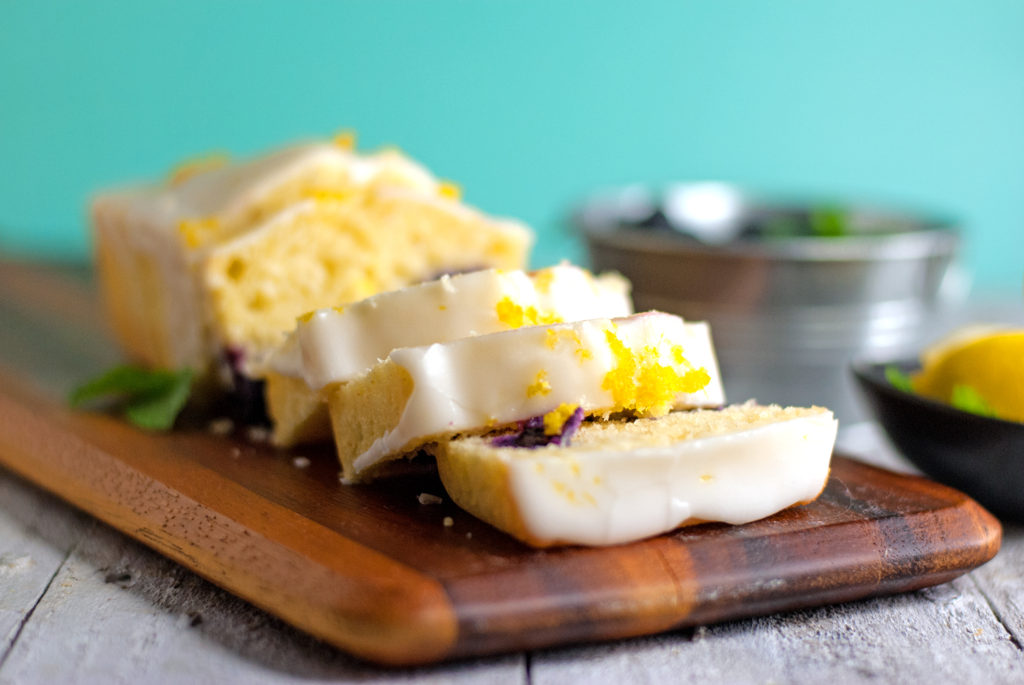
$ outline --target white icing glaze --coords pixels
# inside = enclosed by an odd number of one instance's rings
[[[802,417],[737,432],[682,441],[670,445],[619,450],[574,448],[556,450],[534,449],[497,449],[492,457],[505,463],[509,473],[510,495],[530,535],[539,540],[584,545],[612,545],[671,531],[688,518],[739,524],[761,519],[792,505],[816,497],[826,482],[837,425],[830,411]]]
[[[333,382],[346,381],[366,372],[394,349],[454,340],[465,337],[508,330],[511,324],[498,316],[499,303],[505,302],[525,308],[534,307],[541,315],[549,314],[564,322],[601,317],[623,317],[632,313],[627,281],[615,274],[594,277],[585,270],[569,265],[559,265],[532,274],[516,271],[485,270],[451,276],[375,296],[342,308],[321,309],[302,319],[285,344],[269,361],[268,367],[281,374],[304,378],[311,389],[318,390]]]
[[[355,185],[368,184],[377,176],[386,174],[401,177],[409,186],[426,194],[435,194],[438,184],[436,179],[420,165],[395,151],[387,150],[365,156],[330,143],[307,143],[287,147],[240,163],[230,164],[197,174],[178,184],[152,184],[123,189],[99,196],[95,202],[100,206],[115,204],[133,216],[135,221],[151,228],[166,231],[176,230],[180,221],[215,216],[226,223],[281,185],[313,168],[333,169],[346,172]]]
[[[437,193],[438,181],[423,167],[391,149],[364,156],[332,144],[308,143],[292,146],[249,160],[200,173],[177,184],[147,184],[99,194],[92,203],[92,214],[98,237],[109,249],[109,256],[123,265],[131,265],[136,256],[147,257],[165,295],[159,329],[168,332],[169,338],[160,342],[172,353],[167,366],[204,368],[209,360],[220,354],[221,343],[212,337],[195,273],[195,264],[208,250],[184,248],[177,228],[182,220],[213,217],[229,221],[282,184],[312,168],[332,168],[344,170],[355,183],[370,183],[378,174],[400,176],[408,187],[404,192],[414,194],[418,189],[425,196]],[[281,221],[294,211],[308,211],[314,204],[308,201],[285,209],[275,219]],[[272,217],[253,230],[264,230],[276,220]]]
[[[413,380],[413,389],[397,426],[379,438],[353,462],[357,472],[365,470],[387,456],[401,452],[430,436],[484,428],[490,425],[510,423],[549,412],[563,404],[581,405],[585,412],[601,412],[620,409],[611,391],[603,386],[606,376],[619,365],[605,332],[612,331],[630,351],[654,350],[660,363],[682,374],[704,367],[711,379],[707,386],[693,394],[680,393],[674,397],[673,407],[720,406],[725,400],[708,328],[705,323],[684,323],[679,317],[655,311],[615,320],[597,319],[572,323],[529,327],[425,346],[392,350],[389,361],[405,369]],[[542,378],[547,387],[543,391],[529,392]],[[679,346],[685,358],[676,361],[673,350]]]

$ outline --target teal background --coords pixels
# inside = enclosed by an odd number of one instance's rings
[[[394,142],[439,174],[462,183],[467,200],[493,213],[520,216],[541,233],[535,265],[584,255],[564,220],[572,203],[591,189],[630,182],[713,177],[791,193],[817,193],[934,208],[959,216],[966,227],[965,262],[980,289],[1021,291],[1024,257],[1024,2],[799,1],[645,2],[497,2],[441,0],[430,2],[37,2],[0,0],[0,253],[81,259],[89,252],[83,209],[89,193],[113,183],[159,176],[182,158],[217,149],[243,156],[299,137],[326,136],[344,127],[358,130],[362,148]]]

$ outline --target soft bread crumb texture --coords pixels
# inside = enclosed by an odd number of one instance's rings
[[[544,450],[549,454],[570,454],[583,449],[628,450],[643,447],[665,446],[678,442],[748,430],[753,428],[798,418],[819,415],[829,411],[821,407],[782,407],[775,405],[761,406],[752,403],[732,406],[719,410],[697,410],[674,412],[659,418],[643,418],[632,421],[596,421],[584,423],[574,438],[571,447],[550,446]],[[474,443],[468,439],[464,444],[469,445]],[[504,448],[513,452],[514,448]]]
[[[357,474],[354,464],[355,458],[370,447],[380,436],[393,429],[398,423],[413,389],[413,381],[406,369],[386,359],[357,381],[335,383],[325,389],[335,441],[342,469],[342,479],[351,482],[371,480],[379,474],[373,469]],[[415,446],[409,446],[410,453]]]
[[[449,202],[399,194],[382,193],[320,200],[264,226],[261,230],[214,251],[203,265],[200,276],[204,294],[210,305],[215,334],[230,344],[254,344],[259,347],[272,347],[282,340],[282,331],[290,330],[299,316],[318,307],[342,305],[430,278],[443,271],[456,271],[489,266],[518,269],[525,261],[529,243],[527,233],[502,226],[464,208],[459,211]]]
[[[271,442],[278,447],[289,447],[300,444],[328,441],[331,437],[331,426],[327,405],[317,392],[312,391],[301,378],[295,378],[270,371],[265,378],[266,398],[268,414],[274,418]]]

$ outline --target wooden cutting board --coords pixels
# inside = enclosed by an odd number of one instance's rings
[[[474,655],[649,634],[670,629],[909,590],[947,581],[990,559],[999,549],[1001,530],[996,519],[962,493],[920,478],[896,475],[836,455],[827,489],[816,502],[745,526],[706,524],[626,546],[532,550],[464,513],[450,503],[420,504],[419,494],[444,495],[435,473],[366,486],[342,486],[330,448],[280,452],[237,435],[219,437],[199,427],[162,434],[145,433],[109,416],[67,410],[62,399],[71,386],[120,359],[101,324],[87,270],[0,263],[0,463],[225,588],[310,633],[364,658],[388,664],[416,664]],[[297,455],[309,459],[307,467],[296,466]]]

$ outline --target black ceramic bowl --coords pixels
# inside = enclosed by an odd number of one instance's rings
[[[976,415],[894,387],[886,378],[885,367],[894,366],[905,372],[915,371],[920,367],[916,360],[884,363],[854,362],[852,370],[867,404],[896,447],[921,470],[936,480],[962,490],[1001,518],[1024,522],[1024,424]]]

